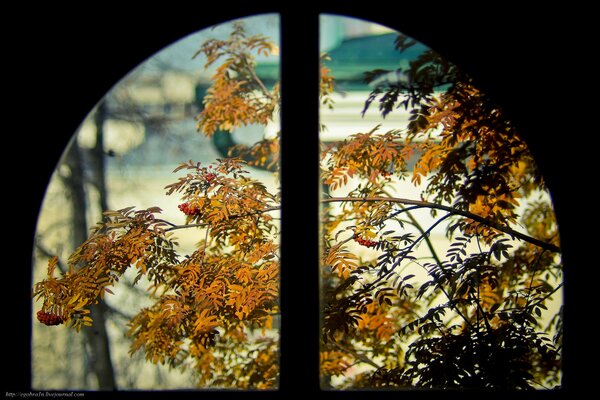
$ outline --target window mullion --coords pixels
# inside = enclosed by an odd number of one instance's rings
[[[310,11],[290,10],[281,14],[281,121],[282,227],[281,311],[282,315],[281,338],[281,389],[285,391],[304,392],[316,392],[319,388],[318,360],[319,354],[319,276],[318,272],[319,146],[318,130],[319,122],[319,55],[318,14]]]

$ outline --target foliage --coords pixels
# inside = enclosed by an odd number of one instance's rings
[[[180,196],[179,210],[186,216],[185,224],[179,225],[160,218],[161,210],[155,207],[139,211],[133,207],[107,212],[86,241],[75,250],[68,260],[69,270],[60,277],[55,276],[56,256],[50,260],[46,278],[34,285],[34,298],[44,300],[37,319],[48,325],[65,324],[77,330],[93,324],[88,307],[100,302],[128,269],[136,269],[135,283],[146,277],[154,304],[141,310],[129,321],[127,334],[131,339],[130,354],[143,351],[147,361],[183,369],[191,367],[198,377],[197,384],[202,387],[232,387],[246,389],[269,389],[278,386],[278,330],[273,320],[279,315],[279,266],[278,223],[273,213],[279,209],[279,195],[270,193],[263,183],[249,177],[246,163],[237,158],[225,158],[208,165],[190,161],[182,164],[173,172],[186,174],[165,188],[166,194]],[[207,57],[206,67],[224,58],[215,75],[205,100],[205,107],[198,117],[198,129],[208,137],[217,129],[231,129],[237,126],[256,123],[265,124],[272,119],[278,101],[276,88],[270,93],[254,73],[253,52],[269,53],[273,45],[263,36],[247,36],[242,25],[237,22],[228,41],[208,40],[199,51]],[[200,240],[193,254],[182,255],[173,233],[182,229],[196,229]],[[277,152],[278,146],[276,138],[269,146],[270,151]]]
[[[240,126],[254,123],[265,124],[273,119],[273,114],[278,104],[278,91],[277,86],[270,92],[254,72],[255,62],[253,52],[267,56],[274,52],[274,45],[265,37],[259,34],[248,37],[242,22],[235,22],[232,32],[227,40],[210,39],[205,42],[195,56],[202,54],[206,56],[205,69],[223,58],[212,79],[212,85],[204,99],[204,108],[198,116],[198,129],[210,136],[218,129],[229,131]]]
[[[527,146],[499,108],[467,77],[433,51],[425,51],[404,70],[390,72],[401,80],[389,80],[390,71],[375,70],[365,74],[366,81],[376,85],[365,102],[365,112],[376,100],[384,117],[400,106],[411,111],[407,128],[381,132],[380,125],[365,133],[352,133],[346,140],[323,147],[321,162],[324,187],[321,257],[322,292],[321,371],[324,384],[340,388],[398,388],[403,387],[525,389],[560,386],[561,375],[562,310],[553,309],[552,302],[563,286],[558,231],[549,197]],[[131,208],[110,212],[69,259],[69,271],[59,278],[54,277],[55,258],[50,261],[47,278],[34,286],[34,295],[41,300],[43,321],[63,323],[78,329],[91,323],[87,309],[102,298],[129,267],[149,278],[155,303],[130,320],[131,353],[143,350],[149,362],[196,370],[200,387],[276,388],[278,376],[278,337],[273,332],[273,317],[278,314],[279,277],[278,226],[272,213],[279,209],[280,198],[258,181],[248,178],[244,161],[231,157],[207,166],[189,161],[175,170],[187,173],[165,189],[181,197],[180,211],[186,215],[186,225],[177,225],[159,218],[160,209],[135,210]],[[206,135],[244,125],[272,121],[278,105],[278,88],[268,90],[255,74],[252,52],[269,53],[272,46],[264,36],[248,36],[238,23],[227,40],[208,40],[199,51],[207,57],[207,67],[220,61],[198,119],[198,129]],[[255,157],[254,166],[277,161],[278,137],[235,150]],[[171,233],[179,229],[198,229],[201,240],[193,254],[181,256]],[[333,108],[334,79],[322,55],[320,95],[322,106]],[[420,199],[407,199],[393,195],[401,183],[422,189]],[[400,52],[413,43],[401,35],[395,44]],[[440,230],[445,233],[445,241],[433,240]]]
[[[410,111],[407,128],[379,133],[379,125],[369,132],[351,134],[346,140],[324,146],[322,153],[322,178],[326,188],[323,233],[322,277],[324,288],[324,312],[322,324],[322,352],[328,356],[320,371],[326,384],[341,388],[390,388],[394,387],[527,389],[560,386],[562,310],[550,305],[563,286],[557,225],[544,182],[525,143],[500,109],[453,65],[429,49],[411,62],[408,68],[395,71],[376,70],[365,73],[365,81],[375,86],[365,102],[363,113],[376,102],[383,117],[400,107]],[[400,184],[413,185],[421,190],[421,199],[406,199],[393,196]],[[395,43],[401,52],[415,42],[401,35]],[[349,357],[365,367],[342,368]],[[442,228],[446,232],[447,244],[432,236]],[[415,217],[422,210],[430,210],[430,218]]]

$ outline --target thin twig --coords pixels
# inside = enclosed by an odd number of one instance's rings
[[[250,74],[252,78],[259,86],[264,94],[271,100],[273,100],[273,96],[269,90],[267,89],[262,81],[256,74],[253,68],[246,66],[246,69]]]

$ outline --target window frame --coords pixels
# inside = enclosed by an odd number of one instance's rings
[[[581,261],[578,244],[568,238],[578,236],[578,223],[570,221],[572,200],[569,190],[561,185],[567,178],[566,172],[553,161],[563,152],[560,143],[546,141],[543,132],[568,127],[565,118],[552,121],[538,119],[545,109],[544,104],[536,104],[516,93],[515,88],[527,84],[542,97],[554,94],[547,84],[554,76],[554,72],[539,69],[546,59],[536,59],[552,48],[550,44],[540,43],[541,33],[523,44],[520,39],[529,28],[525,26],[533,11],[519,16],[505,39],[493,29],[504,25],[492,21],[488,30],[483,22],[470,27],[460,25],[461,18],[456,16],[451,27],[444,25],[450,11],[445,9],[431,17],[438,28],[427,30],[423,26],[425,6],[414,6],[421,15],[412,10],[398,14],[379,9],[348,11],[347,6],[287,6],[249,6],[212,13],[176,13],[165,23],[165,15],[159,14],[138,24],[132,24],[132,13],[113,19],[109,9],[95,21],[77,20],[71,18],[42,20],[32,19],[26,27],[43,36],[46,45],[36,52],[31,43],[23,43],[30,64],[21,72],[33,82],[20,104],[25,105],[24,116],[37,115],[35,146],[23,134],[15,145],[36,151],[36,173],[26,179],[28,216],[9,222],[20,229],[18,234],[24,238],[11,265],[29,266],[37,215],[50,175],[71,136],[85,116],[113,85],[148,56],[188,34],[211,25],[250,15],[275,12],[281,14],[282,100],[282,131],[291,132],[282,139],[282,266],[282,277],[281,380],[280,393],[319,394],[318,334],[306,335],[318,331],[319,294],[318,265],[318,42],[319,15],[323,13],[344,15],[368,20],[395,28],[439,51],[474,77],[484,91],[505,107],[515,123],[520,126],[547,180],[556,207],[563,240],[563,253],[568,281],[565,287],[565,303],[569,308],[573,293],[583,293],[583,287],[569,275],[569,267]],[[10,373],[11,391],[28,391],[30,365],[23,359]],[[30,346],[27,330],[14,329],[8,340],[20,345],[11,347],[10,359],[21,359]],[[30,324],[31,302],[27,300],[12,307],[9,317],[25,328]],[[481,47],[485,43],[509,52],[523,62],[522,70],[496,58],[492,50]],[[19,285],[15,285],[16,296],[23,298],[30,292],[31,275],[19,273]],[[585,382],[585,375],[565,373],[565,391]],[[582,348],[567,339],[578,335],[568,324],[565,354],[577,354]],[[535,20],[547,34],[553,28],[549,21]],[[303,57],[303,65],[295,64],[293,55],[305,52],[313,55]],[[17,177],[6,187],[22,188],[23,178]],[[510,6],[499,14],[508,18],[518,10]],[[310,247],[307,251],[297,251],[298,241]],[[84,37],[88,44],[72,41],[73,37]],[[574,366],[567,357],[565,369],[569,372]],[[313,149],[305,154],[298,151],[298,146]],[[305,318],[308,310],[314,310],[314,318]],[[314,65],[313,71],[306,72],[306,63]],[[520,76],[536,71],[540,73],[535,76]],[[308,164],[298,172],[298,164]],[[445,31],[457,27],[456,33]],[[302,318],[285,317],[302,314]],[[479,54],[471,54],[479,47]],[[298,298],[308,299],[299,303]]]

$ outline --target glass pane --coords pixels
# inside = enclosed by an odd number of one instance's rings
[[[470,78],[429,48],[400,33],[374,23],[332,15],[321,16],[321,170],[322,174],[321,323],[321,385],[323,389],[481,388],[510,389],[553,388],[561,385],[562,297],[563,280],[559,237],[552,202],[536,164],[514,125],[504,115],[501,108],[477,88]]]
[[[149,58],[114,86],[84,120],[57,166],[47,190],[37,226],[34,260],[34,322],[32,334],[32,388],[38,390],[184,389],[193,388],[273,389],[278,387],[279,355],[279,140],[278,104],[279,56],[279,16],[268,14],[232,21],[191,34]]]

